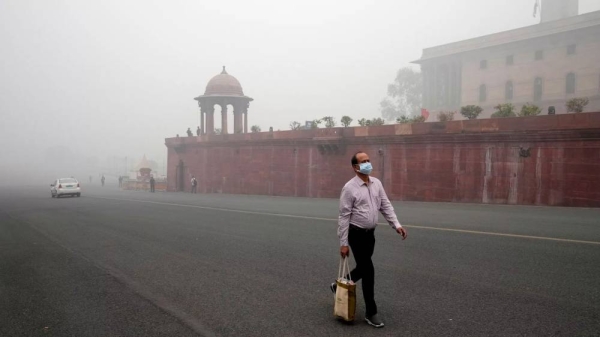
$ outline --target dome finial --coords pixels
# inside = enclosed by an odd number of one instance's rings
[[[221,73],[222,74],[228,74],[226,71],[225,65],[224,67],[223,65],[223,69]]]

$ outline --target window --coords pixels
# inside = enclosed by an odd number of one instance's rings
[[[485,85],[480,85],[479,90],[479,102],[483,102],[486,101],[487,95],[487,89]]]
[[[572,44],[567,47],[567,54],[570,55],[576,54],[576,44]]]
[[[544,55],[543,54],[543,50],[537,50],[535,53],[535,60],[542,60]]]
[[[534,84],[534,101],[538,102],[541,101],[543,92],[543,80],[539,77],[535,79]]]
[[[505,85],[505,99],[509,100],[513,99],[513,83],[512,81],[508,81]]]
[[[487,60],[481,60],[480,63],[480,69],[487,69]]]
[[[514,55],[510,55],[506,57],[506,65],[513,65],[514,63]]]
[[[574,73],[568,73],[566,77],[566,93],[569,94],[574,94],[575,92],[575,90],[576,78]]]

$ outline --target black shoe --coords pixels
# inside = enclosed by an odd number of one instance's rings
[[[383,321],[380,320],[377,314],[374,315],[365,317],[366,322],[370,325],[376,328],[380,328],[384,327],[384,325]]]
[[[330,289],[334,295],[336,294],[337,286],[336,282],[332,283],[331,282]]]

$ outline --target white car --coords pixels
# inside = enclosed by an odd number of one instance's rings
[[[51,196],[58,198],[67,195],[81,197],[81,190],[79,182],[73,178],[60,178],[51,184]]]

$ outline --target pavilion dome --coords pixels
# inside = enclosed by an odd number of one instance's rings
[[[228,74],[225,69],[224,65],[221,73],[215,76],[208,82],[204,95],[207,96],[244,96],[244,94],[241,85],[237,79],[231,75]]]
[[[151,166],[145,155],[146,154],[144,154],[142,159],[138,165],[137,164],[137,168],[138,170],[143,169],[151,169]]]

